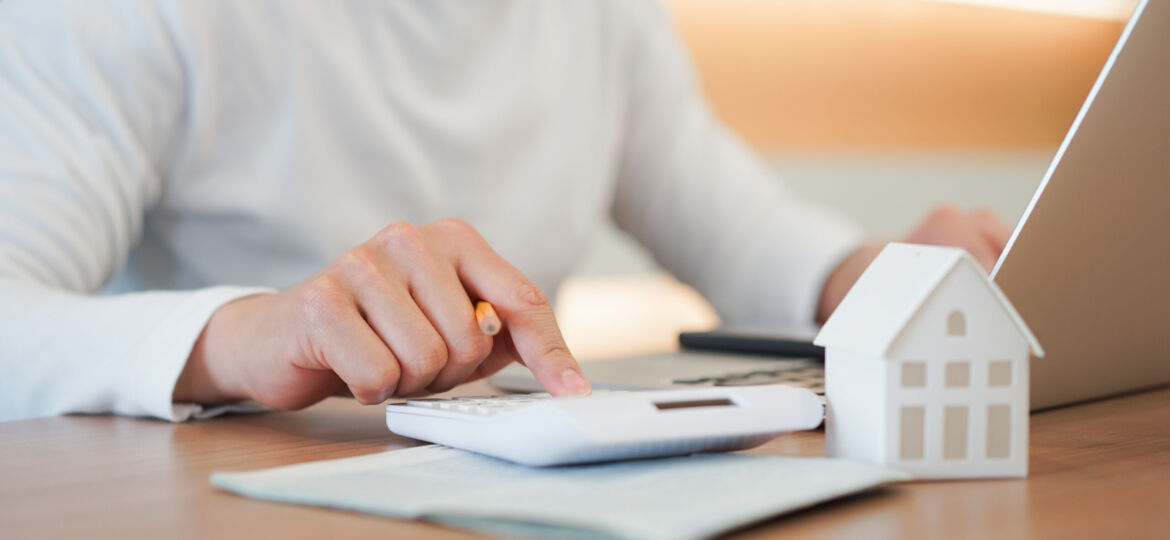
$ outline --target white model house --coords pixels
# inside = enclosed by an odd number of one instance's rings
[[[1009,477],[1027,475],[1029,400],[1028,395],[1029,353],[1043,357],[1043,350],[1006,297],[969,255],[961,249],[890,243],[869,266],[818,334],[814,343],[826,347],[827,455],[896,466],[921,478]]]

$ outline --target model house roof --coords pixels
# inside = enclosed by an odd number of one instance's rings
[[[1041,346],[1001,290],[987,276],[986,272],[963,249],[896,243],[890,243],[865,271],[828,320],[814,341],[817,345],[837,347],[878,356],[885,356],[893,343],[928,298],[957,265],[970,264],[982,278],[983,283],[1028,343],[1032,354],[1039,357],[1044,355]]]

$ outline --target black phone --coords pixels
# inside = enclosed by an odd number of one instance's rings
[[[741,332],[730,330],[712,330],[714,331],[684,332],[679,334],[679,343],[682,348],[687,350],[734,353],[789,358],[811,358],[824,360],[824,348],[813,344],[810,340],[786,336]]]

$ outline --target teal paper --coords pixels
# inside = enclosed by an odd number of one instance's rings
[[[424,520],[498,536],[571,538],[575,539],[618,538],[657,540],[686,540],[707,538],[768,518],[907,477],[894,470],[868,464],[824,458],[790,458],[736,454],[704,454],[664,459],[549,468],[532,468],[443,447],[426,446],[359,457],[317,462],[245,473],[213,473],[210,482],[224,489],[255,498],[349,510],[397,518]]]

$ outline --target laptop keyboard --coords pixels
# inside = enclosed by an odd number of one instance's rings
[[[824,369],[811,367],[800,369],[755,370],[747,372],[732,372],[696,377],[677,378],[670,381],[672,384],[702,386],[747,386],[771,384],[783,384],[808,389],[820,395],[824,395]]]

